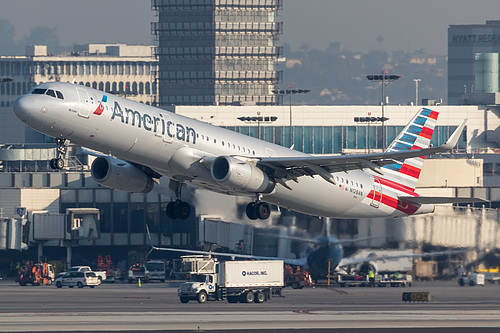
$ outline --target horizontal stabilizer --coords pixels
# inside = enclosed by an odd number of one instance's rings
[[[419,196],[421,197],[405,196],[400,196],[399,199],[404,202],[411,204],[418,204],[416,205],[425,204],[437,204],[460,203],[472,203],[483,202],[485,203],[490,201],[480,198],[474,198],[452,197],[427,197]]]

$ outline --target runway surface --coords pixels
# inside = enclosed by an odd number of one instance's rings
[[[192,301],[187,304],[181,304],[177,296],[178,282],[141,284],[142,286],[124,283],[104,284],[93,289],[64,288],[59,289],[54,286],[22,287],[11,280],[0,281],[0,332],[85,331],[89,332],[114,331],[202,331],[241,330],[247,332],[266,329],[296,330],[296,332],[309,332],[339,329],[343,331],[360,332],[369,328],[374,332],[393,332],[412,328],[427,332],[447,332],[469,332],[473,327],[475,332],[497,332],[500,328],[500,285],[491,285],[471,287],[459,287],[455,281],[416,283],[410,288],[336,288],[320,287],[297,290],[286,288],[283,292],[283,297],[275,297],[264,304],[232,304],[225,302],[208,302],[202,305]],[[402,292],[425,291],[431,293],[431,302],[409,303],[402,302]]]

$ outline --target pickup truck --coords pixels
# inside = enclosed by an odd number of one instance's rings
[[[106,272],[102,271],[94,271],[88,266],[73,266],[66,271],[68,272],[94,272],[97,277],[99,280],[101,282],[106,280]]]

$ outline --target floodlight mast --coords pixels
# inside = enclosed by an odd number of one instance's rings
[[[368,80],[376,82],[381,82],[382,90],[382,122],[381,120],[382,126],[382,148],[384,152],[386,147],[385,130],[385,120],[389,120],[385,116],[385,111],[384,107],[386,104],[386,97],[384,93],[384,85],[386,85],[390,82],[393,82],[399,79],[402,76],[392,74],[388,74],[388,71],[381,71],[381,74],[377,75],[368,75],[366,76]]]
[[[289,95],[289,110],[290,116],[289,114],[290,125],[289,123],[290,131],[290,144],[292,148],[294,144],[294,142],[293,123],[292,122],[292,95],[299,94],[305,94],[311,91],[308,89],[292,89],[292,84],[287,87],[290,88],[285,90],[281,89],[276,89],[271,91],[275,94],[285,95],[283,94]]]

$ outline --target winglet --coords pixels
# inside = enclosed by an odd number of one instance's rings
[[[443,148],[447,150],[450,150],[454,148],[457,143],[461,135],[467,121],[467,119],[464,119],[461,124],[454,132],[450,137],[445,144],[441,146]]]

